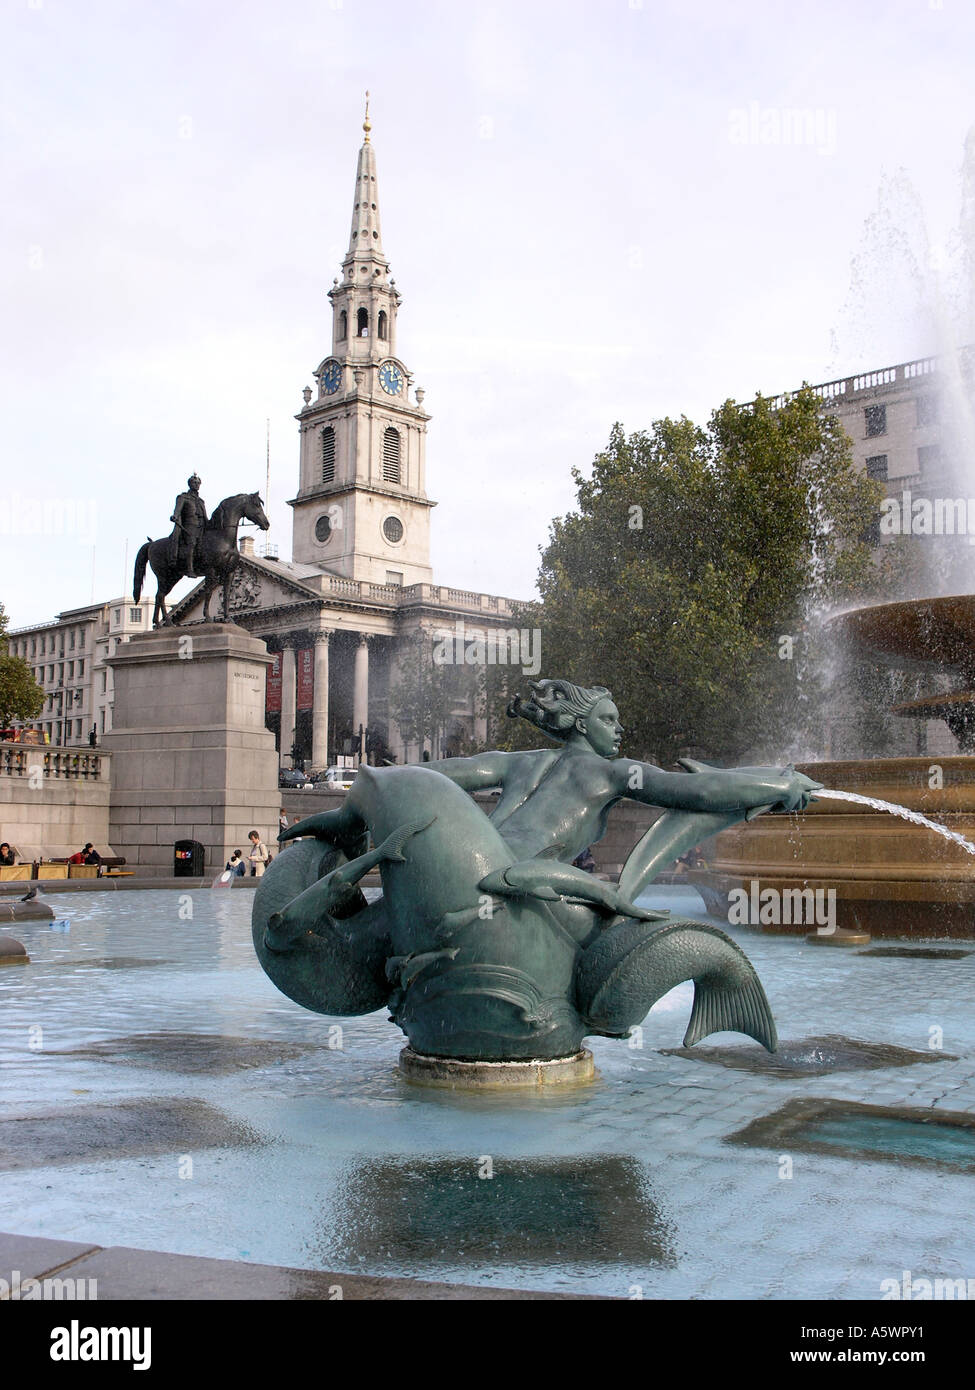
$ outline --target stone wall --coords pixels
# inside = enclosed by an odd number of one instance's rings
[[[93,754],[36,748],[18,748],[17,755],[0,769],[0,840],[8,840],[22,861],[67,857],[90,840],[102,855],[114,852],[109,833],[110,759],[105,753]]]

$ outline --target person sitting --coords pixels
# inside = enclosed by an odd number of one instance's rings
[[[243,859],[241,850],[237,849],[233,853],[230,859],[226,862],[225,869],[237,876],[245,876],[246,872],[246,866]]]
[[[87,842],[82,852],[82,858],[81,862],[86,865],[100,865],[101,859],[99,852],[95,850],[91,842]]]
[[[0,867],[11,867],[15,865],[16,861],[16,855],[7,841],[0,843]]]
[[[85,863],[85,856],[88,846],[83,850],[77,851],[69,857],[67,861],[69,865],[79,865]]]

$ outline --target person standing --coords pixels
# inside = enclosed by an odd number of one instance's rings
[[[263,875],[270,859],[270,855],[257,830],[252,830],[249,834],[248,838],[251,844],[251,849],[248,857],[250,865],[250,875],[259,877]]]

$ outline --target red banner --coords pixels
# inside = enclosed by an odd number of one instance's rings
[[[280,713],[282,706],[282,653],[273,653],[273,664],[267,668],[266,677],[266,713]]]
[[[296,650],[297,707],[297,711],[312,710],[314,703],[314,648]]]

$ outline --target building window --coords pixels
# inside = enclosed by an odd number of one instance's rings
[[[390,427],[385,430],[383,450],[383,478],[385,482],[397,484],[401,483],[400,448],[400,439],[399,432],[394,428]]]
[[[76,634],[75,629],[71,629],[69,635],[69,649],[74,649],[76,642]]]
[[[384,520],[382,528],[385,539],[392,544],[398,543],[402,540],[404,532],[403,524],[399,518],[394,516],[389,516]]]
[[[30,655],[31,657],[35,656],[36,652],[36,639],[32,638],[30,642]]]
[[[918,428],[934,425],[938,422],[940,414],[940,399],[934,392],[928,392],[916,398],[916,409],[917,413],[916,424]]]
[[[918,456],[919,472],[927,474],[937,470],[941,462],[941,447],[939,444],[918,447]]]
[[[380,311],[378,317],[378,337],[385,341],[387,338],[387,315],[385,311]]]
[[[386,584],[393,586],[402,587],[404,577],[402,572],[390,571],[386,570]]]
[[[100,693],[104,694],[106,690],[106,673],[103,669],[100,673]]]
[[[82,719],[76,719],[76,737],[79,741],[82,737]]]
[[[878,455],[866,459],[866,473],[868,478],[884,481],[888,480],[888,459],[887,455]]]
[[[866,437],[874,437],[886,434],[887,430],[886,411],[886,405],[874,405],[865,408]]]
[[[130,621],[134,624],[141,624],[142,620],[142,611],[141,607],[130,608],[129,613]]]
[[[322,450],[322,471],[321,480],[324,485],[334,481],[335,469],[335,432],[332,426],[327,426],[323,429],[321,438]]]
[[[121,608],[117,608],[113,610],[113,617],[112,619],[113,623],[117,625],[121,623]]]
[[[74,677],[74,660],[68,662],[68,675],[69,679]]]
[[[343,309],[340,313],[339,317],[338,334],[339,341],[346,341],[348,332],[348,318],[347,311]]]
[[[364,308],[360,308],[357,312],[357,337],[365,338],[369,336],[368,319],[368,311]]]
[[[330,539],[331,531],[331,521],[328,515],[322,515],[317,520],[315,526],[315,537],[321,543],[325,543]]]
[[[78,668],[78,677],[81,678],[84,676],[84,668],[85,664],[84,659],[79,659],[77,664]]]

